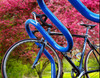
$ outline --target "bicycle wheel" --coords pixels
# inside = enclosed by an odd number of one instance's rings
[[[100,76],[99,77],[100,73],[100,50],[99,52],[100,48],[100,47],[96,46],[97,47],[96,51],[97,49],[98,53],[94,50],[91,49],[86,56],[85,61],[85,71],[88,71],[86,72],[90,71],[91,72],[86,74],[87,78],[99,78]]]
[[[16,43],[9,48],[5,54],[3,59],[2,62],[1,69],[3,78],[31,78],[29,77],[36,78],[51,78],[51,66],[50,62],[46,57],[43,53],[39,60],[35,68],[33,69],[31,68],[32,64],[33,64],[38,52],[41,49],[34,43],[36,42],[40,44],[42,44],[39,40],[35,39],[24,39],[26,40],[22,40]],[[51,47],[47,44],[45,47],[48,51],[53,56],[55,61],[56,61],[57,65],[56,63],[56,71],[59,71],[55,74],[57,74],[57,78],[59,78],[61,73],[61,62],[58,55],[57,54],[52,47]]]

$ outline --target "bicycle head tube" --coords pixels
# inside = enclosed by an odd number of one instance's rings
[[[68,41],[69,45],[68,43],[67,47],[63,47],[57,44],[54,40],[48,33],[46,30],[45,32],[45,30],[40,24],[35,22],[36,21],[32,19],[28,19],[25,24],[25,27],[27,32],[31,39],[32,38],[37,38],[35,36],[30,29],[29,24],[31,24],[36,27],[36,28],[43,36],[54,48],[61,52],[65,52],[70,50],[72,47],[72,43],[73,45],[72,40],[69,39],[71,39],[70,35],[67,39],[70,41]],[[65,32],[66,32],[66,31],[65,30]]]
[[[55,25],[63,34],[65,37],[67,41],[67,45],[68,43],[67,47],[62,47],[55,42],[53,42],[55,43],[51,45],[58,50],[62,52],[66,52],[72,49],[73,45],[73,40],[71,35],[67,28],[63,25],[53,13],[48,9],[43,0],[37,0],[38,3],[40,7],[45,14]],[[55,46],[53,46],[53,45],[54,45]]]

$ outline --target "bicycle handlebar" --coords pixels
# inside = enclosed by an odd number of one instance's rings
[[[67,41],[67,47],[62,47],[58,45],[54,40],[53,45],[54,43],[53,47],[62,52],[66,52],[71,50],[73,46],[73,41],[72,37],[70,33],[67,29],[58,19],[46,6],[43,0],[37,0],[37,1],[39,5],[42,10],[46,15],[55,25],[63,34],[65,37]],[[47,41],[49,42],[48,39]],[[50,40],[50,39],[49,38],[49,40]],[[52,44],[52,43],[51,42],[51,44]]]
[[[45,37],[49,43],[53,45],[53,47],[62,52],[65,52],[71,50],[73,46],[73,41],[72,37],[70,33],[67,29],[58,19],[59,18],[55,18],[57,17],[48,9],[43,0],[37,0],[37,1],[39,5],[42,10],[46,15],[55,25],[63,34],[65,37],[67,41],[67,47],[62,47],[57,44],[46,32],[45,33],[42,27],[41,29],[41,25],[38,24],[37,26],[36,24],[37,29],[38,29],[43,36],[45,36]],[[71,4],[75,6],[76,9],[80,12],[87,18],[91,20],[96,22],[100,22],[99,19],[100,21],[99,16],[100,15],[93,13],[89,10],[82,4],[80,0],[69,0]],[[34,23],[33,20],[28,20],[30,21],[26,22],[26,26],[28,23],[32,23],[34,26],[35,24],[34,25],[35,20]],[[30,35],[31,36],[33,37],[32,34],[30,34],[30,31],[28,31]],[[38,27],[39,26],[39,29]]]
[[[35,19],[36,17],[39,18],[40,18],[41,24],[41,26],[46,26],[52,28],[52,26],[53,25],[49,24],[46,23],[47,17],[45,14],[37,14],[34,12],[32,12],[33,17],[35,13],[35,17],[36,15]],[[43,18],[44,16],[44,20]]]
[[[80,13],[85,17],[90,20],[95,22],[100,23],[100,15],[92,12],[79,0],[68,0]]]
[[[100,15],[95,13],[94,13],[87,8],[80,0],[68,0],[81,14],[88,19],[94,22],[100,23]],[[41,5],[41,1],[43,3],[45,2],[42,0],[37,0],[39,5],[40,3]],[[42,6],[44,6],[44,3],[40,8],[43,10]],[[48,10],[44,8],[46,11]]]
[[[27,32],[31,39],[32,38],[36,38],[34,34],[32,32],[30,28],[29,24],[31,24],[36,27],[36,28],[43,36],[54,48],[61,52],[66,52],[72,49],[73,43],[72,37],[71,37],[70,33],[69,33],[65,31],[67,36],[68,36],[67,39],[68,44],[67,47],[63,47],[57,44],[54,40],[45,30],[38,22],[36,24],[36,21],[32,19],[28,19],[25,23],[25,27]],[[70,36],[69,37],[69,35],[70,35]]]

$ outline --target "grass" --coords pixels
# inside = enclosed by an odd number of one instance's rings
[[[34,71],[32,69],[29,69],[29,67],[30,65],[22,65],[22,63],[19,61],[19,63],[17,64],[16,61],[11,63],[15,63],[13,65],[15,65],[16,64],[16,67],[18,67],[17,70],[19,67],[18,66],[20,66],[20,70],[19,71],[24,71],[25,73],[28,73],[27,76],[26,75],[23,75],[23,77],[22,78],[28,77],[27,78],[33,78],[33,73],[32,72]],[[63,59],[63,71],[64,71],[63,78],[71,78],[71,69],[72,69],[71,65],[65,59]],[[43,78],[51,78],[51,72],[50,71],[51,70],[51,64],[48,65],[47,68],[45,69],[45,73],[43,73]],[[99,74],[99,73],[90,73],[89,75],[91,76],[93,76],[93,74]],[[97,76],[96,77],[92,77],[92,78],[100,78]],[[0,78],[3,78],[1,77],[1,71],[0,71]],[[11,72],[11,69],[9,68],[10,71],[9,72]],[[29,71],[31,74],[29,74]],[[23,72],[22,74],[24,74]],[[17,76],[16,78],[18,78]],[[38,78],[37,76],[36,78]],[[25,68],[23,69],[23,68]],[[13,59],[14,60],[14,59]],[[74,61],[75,61],[75,60]],[[90,63],[91,64],[91,63]],[[25,70],[24,69],[25,69]],[[15,70],[16,71],[16,70]],[[14,72],[13,73],[14,73]],[[21,72],[20,72],[21,73]]]
[[[2,75],[0,70],[0,78],[2,78]]]
[[[67,72],[65,72],[63,76],[63,78],[71,78],[71,73]]]
[[[63,78],[72,78],[71,75],[71,73],[69,72],[65,72],[63,76]],[[92,73],[88,75],[92,76],[92,77],[93,78],[99,78],[99,75],[94,77],[93,76],[94,74],[100,74],[98,73]],[[43,78],[51,78],[51,76],[45,75],[43,75]]]
[[[71,74],[66,72],[65,74],[64,72],[63,78],[67,78],[65,77],[70,78],[71,78]],[[45,75],[43,75],[43,78],[51,78],[51,76]]]
[[[63,78],[72,78],[71,75],[71,70],[72,68],[70,64],[64,59],[63,60],[63,72],[64,70]],[[91,77],[92,75],[92,78],[99,78],[99,75],[98,74],[100,73],[96,72],[94,73],[90,73],[89,76]],[[52,73],[48,74],[50,75],[46,74],[48,75],[43,75],[43,78],[51,78],[50,74]],[[49,64],[46,70],[49,71],[50,71],[50,64]],[[75,65],[78,65],[77,61],[75,59],[73,60],[75,63]],[[93,77],[94,74],[97,74],[97,76]],[[92,63],[94,62],[90,63],[90,65],[94,64]]]

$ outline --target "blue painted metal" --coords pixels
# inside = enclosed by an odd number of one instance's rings
[[[67,30],[66,32],[66,28],[65,28],[65,32],[63,28],[62,29],[63,31],[62,31],[65,35],[66,33],[66,35],[68,42],[68,46],[66,47],[62,47],[55,42],[53,38],[52,40],[52,38],[43,28],[39,23],[37,23],[32,19],[28,19],[25,24],[26,30],[27,32],[31,39],[32,38],[36,38],[33,34],[29,27],[29,24],[31,24],[36,27],[36,28],[43,36],[43,38],[44,36],[46,40],[56,49],[61,52],[65,52],[70,50],[72,48],[73,42],[72,38],[69,32]]]
[[[66,39],[68,44],[67,47],[62,47],[55,42],[51,37],[43,28],[39,23],[31,19],[27,20],[25,24],[26,30],[28,34],[30,37],[31,38],[36,38],[33,34],[31,30],[30,29],[29,24],[31,24],[35,26],[38,30],[45,38],[54,48],[61,52],[65,52],[71,50],[73,46],[73,41],[72,37],[70,33],[67,29],[66,27],[65,29],[65,27],[53,14],[46,6],[43,0],[37,0],[39,5],[42,10],[47,16],[55,25],[56,27],[57,25],[57,27],[64,35]],[[100,22],[99,15],[94,13],[89,10],[82,4],[80,0],[69,0],[70,3],[84,16],[88,19],[92,21],[100,23],[98,22]],[[44,49],[43,53],[44,51],[44,53],[50,61],[51,63],[51,76],[52,78],[56,78],[55,64],[54,60],[51,55],[50,55],[46,49]],[[35,43],[41,47],[40,52],[39,52],[37,57],[35,61],[36,63],[38,58],[39,58],[41,51],[43,48],[39,43]],[[81,68],[81,65],[80,66]]]
[[[92,12],[79,0],[68,0],[80,13],[85,17],[90,20],[95,22],[100,23],[100,15]]]
[[[38,61],[41,56],[41,55],[43,51],[44,45],[41,45],[41,46],[36,58],[35,59],[34,63],[33,64],[33,68],[34,68]]]
[[[48,37],[49,35],[48,34],[43,28],[40,24],[32,19],[28,19],[25,24],[25,27],[27,32],[31,39],[32,38],[36,38],[30,29],[29,24],[31,24],[37,28],[40,32],[40,34],[41,32],[44,37],[45,37],[49,39]],[[56,78],[56,73],[55,62],[51,55],[49,53],[45,48],[43,52],[50,61],[51,63],[51,76],[52,78]],[[40,44],[36,42],[36,43],[40,48],[41,46],[41,48],[39,52],[37,57],[36,58],[34,63],[33,64],[33,65],[37,62],[40,55],[41,53],[42,48],[43,49],[43,45]],[[47,34],[47,37],[46,36]],[[50,37],[50,39],[51,39],[51,38]]]
[[[88,33],[89,27],[87,27],[86,34],[85,33],[86,36],[84,40],[84,43],[82,52],[80,61],[79,70],[82,71],[82,68],[84,56],[86,47],[86,43],[88,38]]]
[[[51,55],[49,53],[45,48],[44,51],[43,50],[43,45],[41,45],[41,47],[40,51],[39,51],[37,56],[33,64],[33,68],[35,66],[38,61],[40,56],[41,56],[42,50],[44,52],[42,53],[44,53],[49,60],[50,60],[51,64],[51,78],[56,78],[56,73],[55,62]]]
[[[49,52],[47,52],[46,48],[43,52],[47,57],[50,61],[51,63],[51,78],[56,78],[56,73],[55,62],[51,55],[50,56]]]
[[[70,33],[67,29],[58,19],[57,17],[56,19],[56,17],[46,6],[43,0],[37,0],[39,5],[42,10],[46,15],[55,25],[63,34],[65,37],[67,41],[67,45],[68,43],[67,47],[62,47],[56,43],[54,41],[52,44],[53,47],[58,50],[62,52],[66,52],[72,49],[73,45],[73,41],[72,37]],[[49,42],[49,41],[48,40],[48,42]]]

